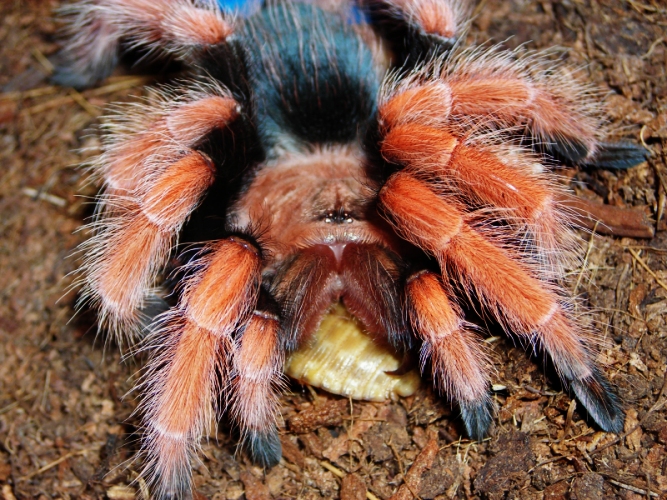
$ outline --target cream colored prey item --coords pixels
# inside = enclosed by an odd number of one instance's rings
[[[401,358],[387,348],[374,343],[372,339],[342,305],[338,304],[326,315],[317,331],[312,335],[308,342],[287,359],[285,369],[287,375],[303,383],[322,388],[330,392],[360,400],[379,401],[412,395],[420,385],[420,377],[415,369],[399,375],[388,373],[397,370],[401,364]]]

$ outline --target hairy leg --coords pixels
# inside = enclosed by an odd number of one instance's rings
[[[604,134],[599,102],[601,99],[592,88],[576,80],[571,73],[540,54],[525,54],[521,52],[504,52],[496,48],[483,50],[474,48],[458,52],[447,59],[438,59],[420,66],[411,74],[395,83],[387,82],[380,100],[380,117],[386,127],[390,128],[399,124],[412,123],[433,126],[447,124],[457,136],[467,135],[473,126],[491,129],[513,129],[531,137],[535,148],[570,162],[624,168],[644,161],[646,152],[643,148],[622,144],[609,144],[602,142]],[[441,114],[434,122],[435,109]]]
[[[156,487],[158,498],[181,498],[191,491],[191,462],[200,439],[207,431],[216,412],[215,403],[228,371],[226,366],[233,351],[232,332],[243,327],[256,304],[260,277],[261,261],[258,250],[246,241],[238,238],[231,238],[210,245],[205,255],[189,265],[193,273],[186,282],[178,305],[160,318],[146,344],[156,353],[149,366],[144,379],[145,397],[142,407],[147,430],[143,448],[146,466],[144,473]]]
[[[69,22],[69,40],[66,47],[56,58],[56,71],[52,78],[55,83],[82,89],[91,86],[110,75],[118,60],[122,45],[145,50],[152,54],[172,56],[184,58],[199,47],[223,43],[233,32],[230,20],[225,18],[215,2],[194,2],[190,0],[83,0],[68,6],[63,12]]]
[[[209,157],[195,149],[211,131],[224,126],[237,116],[237,104],[232,98],[220,95],[193,93],[198,99],[185,99],[174,106],[151,113],[148,125],[135,136],[130,134],[131,127],[123,134],[115,136],[114,142],[108,145],[95,168],[106,184],[106,191],[102,198],[97,220],[91,225],[96,234],[84,244],[86,259],[82,268],[84,288],[81,302],[90,302],[100,309],[101,323],[109,327],[120,338],[136,334],[142,323],[141,311],[147,307],[157,275],[166,264],[181,228],[215,178],[215,166]],[[141,122],[142,115],[131,119]]]
[[[564,382],[573,388],[591,415],[604,430],[616,432],[622,430],[624,415],[614,395],[603,391],[608,385],[597,369],[585,341],[587,336],[577,326],[562,306],[561,291],[554,285],[543,282],[534,277],[534,271],[518,256],[514,255],[468,225],[461,210],[438,195],[425,183],[404,172],[398,172],[390,178],[380,193],[382,206],[400,234],[435,257],[444,273],[456,277],[468,293],[473,291],[488,311],[510,331],[542,347],[551,359]]]
[[[488,391],[489,384],[488,363],[478,341],[466,326],[456,306],[450,300],[439,277],[433,272],[423,271],[409,278],[405,288],[409,314],[415,331],[423,341],[421,356],[422,367],[430,362],[434,383],[441,393],[448,396],[459,405],[467,432],[472,438],[480,440],[486,435],[492,419],[492,404]]]
[[[381,149],[383,156],[390,161],[401,164],[416,175],[438,183],[467,206],[490,208],[494,210],[490,215],[508,222],[531,243],[534,260],[542,263],[542,273],[554,278],[562,275],[562,264],[567,260],[575,238],[567,224],[567,218],[558,196],[564,191],[543,170],[535,157],[516,147],[495,145],[490,141],[460,139],[446,130],[416,123],[405,123],[390,129],[382,142]]]
[[[230,411],[233,419],[239,428],[241,436],[241,446],[248,452],[254,463],[264,467],[272,467],[279,462],[282,452],[276,424],[284,360],[284,356],[279,337],[281,330],[278,316],[259,310],[255,310],[240,339],[234,354],[231,405]]]
[[[470,3],[465,0],[360,0],[360,4],[367,14],[372,24],[388,40],[398,62],[411,66],[427,59],[431,56],[442,54],[452,49],[463,30],[471,9]]]

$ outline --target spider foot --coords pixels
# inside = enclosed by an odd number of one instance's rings
[[[253,463],[259,466],[267,469],[273,467],[279,463],[282,456],[282,447],[277,430],[275,427],[263,432],[252,430],[248,431],[241,447],[247,452]]]
[[[593,368],[591,377],[583,379],[577,379],[570,381],[570,386],[577,398],[586,409],[588,413],[605,432],[622,433],[624,426],[625,416],[619,400],[611,386],[597,368]]]
[[[192,488],[190,482],[187,482],[174,487],[164,491],[160,492],[158,498],[161,500],[193,500],[193,495]],[[163,484],[165,481],[158,477],[156,479],[156,484]]]
[[[91,2],[77,2],[62,9],[61,13],[69,23],[66,31],[71,36],[70,44],[57,53],[51,61],[55,69],[51,77],[51,82],[57,85],[79,89],[88,88],[110,76],[119,61],[119,46],[120,40],[118,31],[110,20],[99,12],[100,5],[95,5]]]
[[[616,143],[604,143],[600,144],[593,159],[583,163],[587,166],[597,168],[628,169],[646,161],[649,151],[642,146],[626,142],[620,142]]]
[[[51,61],[54,67],[54,71],[50,78],[52,84],[64,87],[71,87],[79,90],[89,88],[111,75],[118,62],[118,56],[114,46],[112,50],[103,50],[104,57],[100,57],[99,59],[83,65],[74,61],[70,55],[60,53]]]
[[[611,143],[598,143],[592,155],[588,145],[570,138],[551,138],[542,148],[543,152],[559,160],[594,168],[628,169],[645,161],[649,153],[645,147],[625,142]]]
[[[486,437],[492,422],[494,412],[493,403],[490,398],[486,397],[476,401],[460,401],[459,406],[462,418],[468,435],[472,440],[480,441]]]

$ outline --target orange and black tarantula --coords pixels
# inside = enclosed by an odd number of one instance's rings
[[[191,71],[188,80],[151,90],[144,102],[118,106],[105,121],[104,152],[92,165],[103,186],[91,239],[83,246],[82,301],[98,308],[101,325],[152,354],[142,385],[146,474],[159,498],[185,498],[191,493],[191,461],[212,417],[226,410],[239,429],[243,445],[256,464],[273,467],[281,457],[276,418],[284,358],[308,339],[332,305],[341,301],[371,334],[400,352],[417,351],[436,388],[458,406],[469,437],[482,439],[492,422],[489,366],[470,318],[487,318],[544,355],[593,420],[605,431],[620,432],[625,416],[616,395],[595,363],[595,334],[579,325],[572,300],[561,284],[575,239],[552,168],[561,163],[623,168],[643,161],[644,150],[629,144],[605,144],[595,93],[572,77],[569,71],[538,54],[487,47],[460,48],[457,41],[468,10],[463,0],[362,0],[353,6],[271,2],[246,15],[232,16],[212,0],[85,0],[70,7],[72,39],[61,55],[55,81],[77,87],[92,85],[109,74],[123,50],[179,59]]]

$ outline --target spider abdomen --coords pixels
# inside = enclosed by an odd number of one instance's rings
[[[279,5],[263,9],[246,21],[242,31],[241,40],[246,56],[251,85],[252,101],[257,122],[261,124],[260,135],[269,156],[274,148],[289,150],[311,144],[353,143],[363,135],[376,111],[376,102],[380,79],[371,51],[341,14],[326,12],[316,7],[296,4],[291,6]]]

